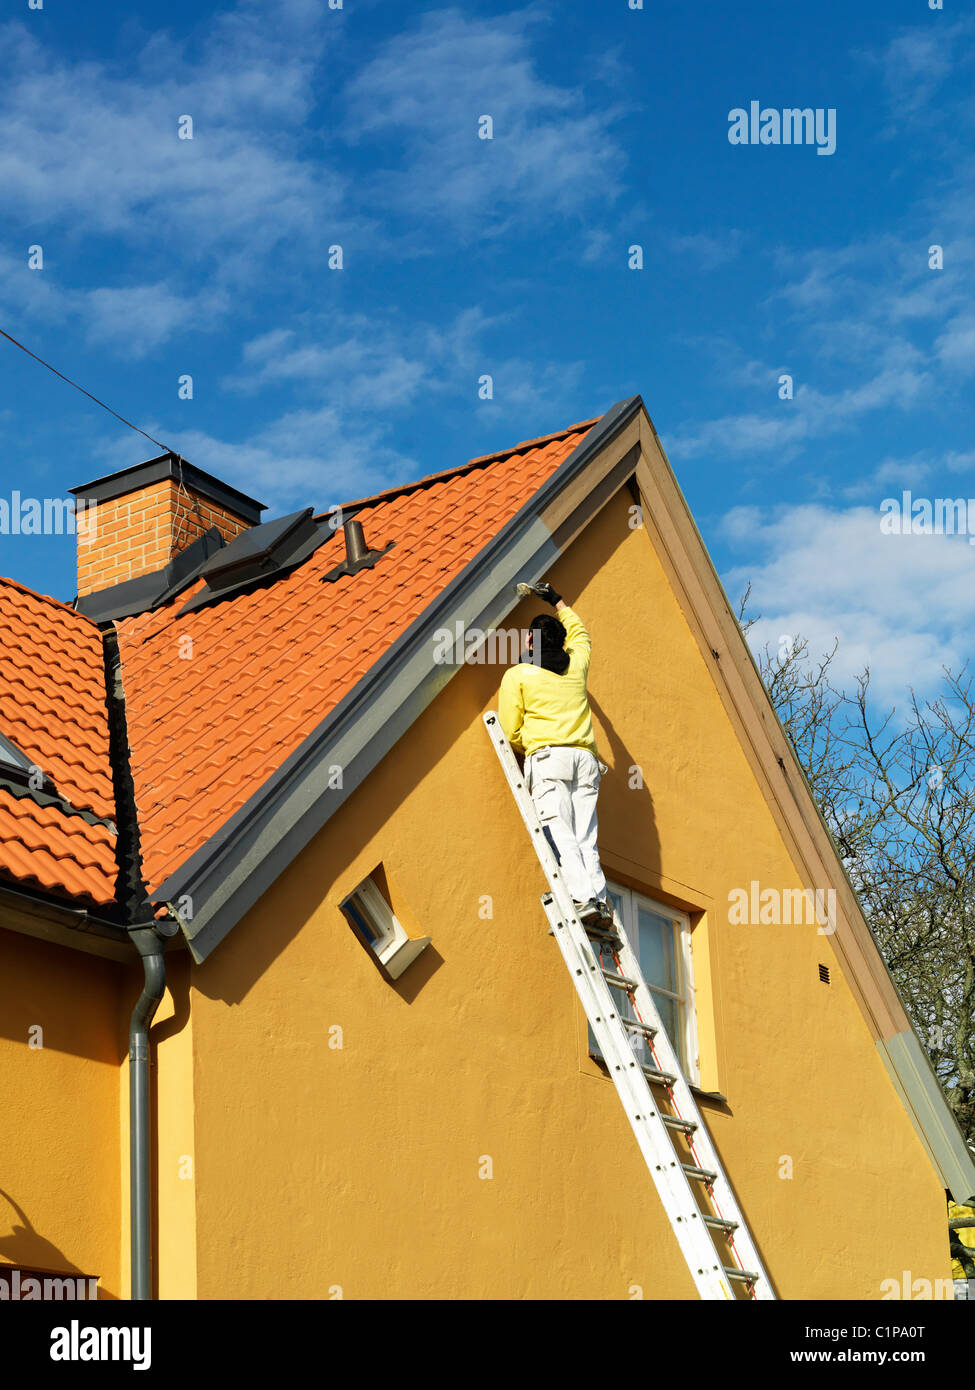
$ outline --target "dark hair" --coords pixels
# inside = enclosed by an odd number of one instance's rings
[[[564,647],[566,633],[563,625],[558,618],[550,614],[540,614],[534,618],[530,624],[530,630],[538,635],[538,643],[540,650],[533,651],[532,660],[546,669],[561,675],[568,669],[570,658]]]
[[[540,640],[542,648],[552,648],[556,650],[563,648],[565,639],[565,629],[559,619],[550,614],[540,614],[533,619],[530,624],[530,630],[538,632],[540,636]]]

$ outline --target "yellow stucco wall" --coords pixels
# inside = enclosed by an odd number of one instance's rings
[[[0,1262],[100,1277],[100,1296],[117,1298],[122,1295],[119,1082],[122,1058],[120,969],[108,961],[0,929]],[[44,1046],[28,1046],[32,1037]]]
[[[537,901],[545,885],[479,718],[495,701],[499,669],[474,665],[462,672],[192,979],[196,1265],[199,1297],[494,1298],[692,1298],[693,1287],[612,1088],[586,1056],[584,1018]],[[613,767],[601,792],[601,844],[613,875],[692,909],[704,1085],[724,1091],[729,1107],[706,1107],[707,1119],[779,1292],[785,1298],[880,1298],[882,1279],[949,1275],[943,1192],[893,1090],[825,937],[811,927],[732,927],[727,920],[728,892],[753,881],[781,889],[801,886],[648,538],[628,526],[630,497],[618,494],[550,575],[587,621],[595,639],[591,691],[602,755]],[[434,944],[396,985],[387,984],[345,923],[337,903],[381,862],[387,872],[394,908],[411,935],[431,935]],[[642,767],[645,789],[629,790],[627,771]],[[820,983],[818,963],[832,966],[832,983]],[[534,604],[516,610],[512,622],[527,621]],[[479,917],[487,895],[494,916]]]
[[[162,1299],[194,1299],[197,1295],[196,1266],[195,1102],[193,1021],[190,1010],[190,960],[187,952],[170,951],[167,955],[167,990],[153,1024],[154,1163],[153,1182],[160,1219],[156,1222],[153,1251],[157,1296]],[[122,1183],[127,1192],[127,1170]]]

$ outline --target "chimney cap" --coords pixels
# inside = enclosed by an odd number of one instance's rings
[[[169,452],[144,462],[69,489],[73,496],[88,503],[102,503],[166,480],[183,481],[188,488],[211,499],[243,519],[255,525],[260,522],[260,514],[267,506],[176,455]]]

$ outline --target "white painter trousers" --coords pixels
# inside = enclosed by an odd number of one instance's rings
[[[546,747],[528,756],[525,762],[526,783],[545,830],[550,834],[558,853],[566,886],[577,903],[606,899],[606,883],[597,853],[597,799],[602,767],[590,750],[570,747]]]

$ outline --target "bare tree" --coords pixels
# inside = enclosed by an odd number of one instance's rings
[[[971,677],[944,672],[940,696],[921,702],[912,691],[906,709],[877,715],[871,699],[869,668],[858,677],[852,694],[836,688],[831,679],[838,644],[818,659],[811,657],[806,639],[784,639],[776,651],[767,646],[757,656],[762,677],[808,779],[875,938],[931,1059],[950,1105],[969,1144],[975,1144],[975,693]],[[738,610],[745,631],[757,620],[746,616],[747,592]]]

